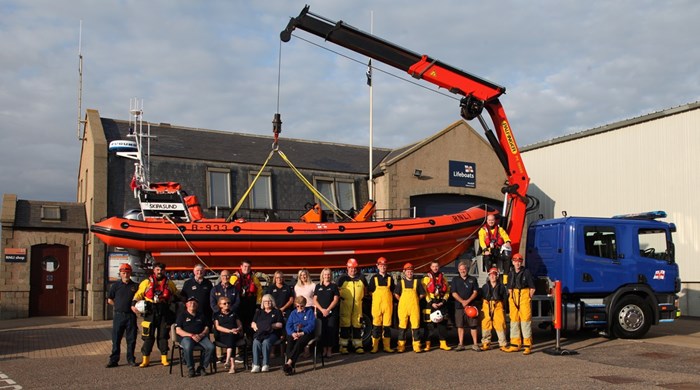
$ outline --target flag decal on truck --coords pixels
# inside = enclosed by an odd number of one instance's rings
[[[663,280],[665,277],[665,270],[656,270],[654,274],[654,275],[653,279],[658,280],[658,279]]]

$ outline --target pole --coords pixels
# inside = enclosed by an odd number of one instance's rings
[[[368,190],[369,199],[374,199],[373,176],[373,83],[372,76],[371,59],[368,66],[369,96],[369,168],[369,183]],[[373,32],[373,11],[371,11],[370,34],[374,33]]]
[[[556,331],[556,343],[554,348],[550,348],[543,350],[544,353],[557,356],[568,355],[574,355],[578,352],[564,349],[561,349],[561,345],[560,341],[563,316],[562,309],[562,290],[561,281],[554,281],[553,295],[554,301],[553,325]]]

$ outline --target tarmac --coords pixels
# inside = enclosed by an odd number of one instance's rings
[[[472,351],[458,352],[433,351],[426,353],[336,355],[319,370],[313,371],[309,360],[300,362],[297,375],[285,378],[279,369],[280,361],[274,361],[272,371],[267,374],[238,373],[232,376],[223,373],[221,366],[218,374],[202,378],[179,378],[179,367],[175,366],[172,375],[167,375],[168,370],[157,362],[145,370],[126,366],[123,355],[119,368],[105,369],[111,347],[111,321],[92,321],[86,318],[58,317],[35,317],[26,319],[0,320],[0,388],[117,388],[150,385],[161,387],[182,386],[183,380],[198,381],[200,386],[211,387],[234,383],[265,388],[325,386],[340,388],[426,388],[416,379],[434,374],[431,387],[464,387],[465,382],[486,388],[494,385],[493,369],[503,374],[498,381],[500,387],[535,388],[631,388],[700,389],[700,318],[681,318],[673,323],[654,326],[644,338],[639,340],[606,339],[591,332],[579,333],[561,341],[562,350],[577,353],[571,356],[555,357],[541,352],[553,349],[555,342],[550,332],[539,331],[535,336],[536,347],[531,357],[494,351],[476,353]],[[454,346],[456,332],[452,329],[449,340]],[[139,361],[141,341],[137,340],[136,356]],[[157,348],[151,360],[159,361]],[[353,379],[347,381],[348,372]]]

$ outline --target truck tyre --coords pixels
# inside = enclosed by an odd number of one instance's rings
[[[652,319],[652,313],[647,303],[640,297],[633,294],[622,297],[611,314],[612,327],[614,334],[621,338],[628,339],[635,339],[643,337],[648,331],[651,325]]]

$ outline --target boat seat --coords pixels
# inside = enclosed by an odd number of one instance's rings
[[[370,199],[364,206],[356,215],[353,219],[357,222],[363,222],[367,221],[371,219],[376,209],[376,202]]]

